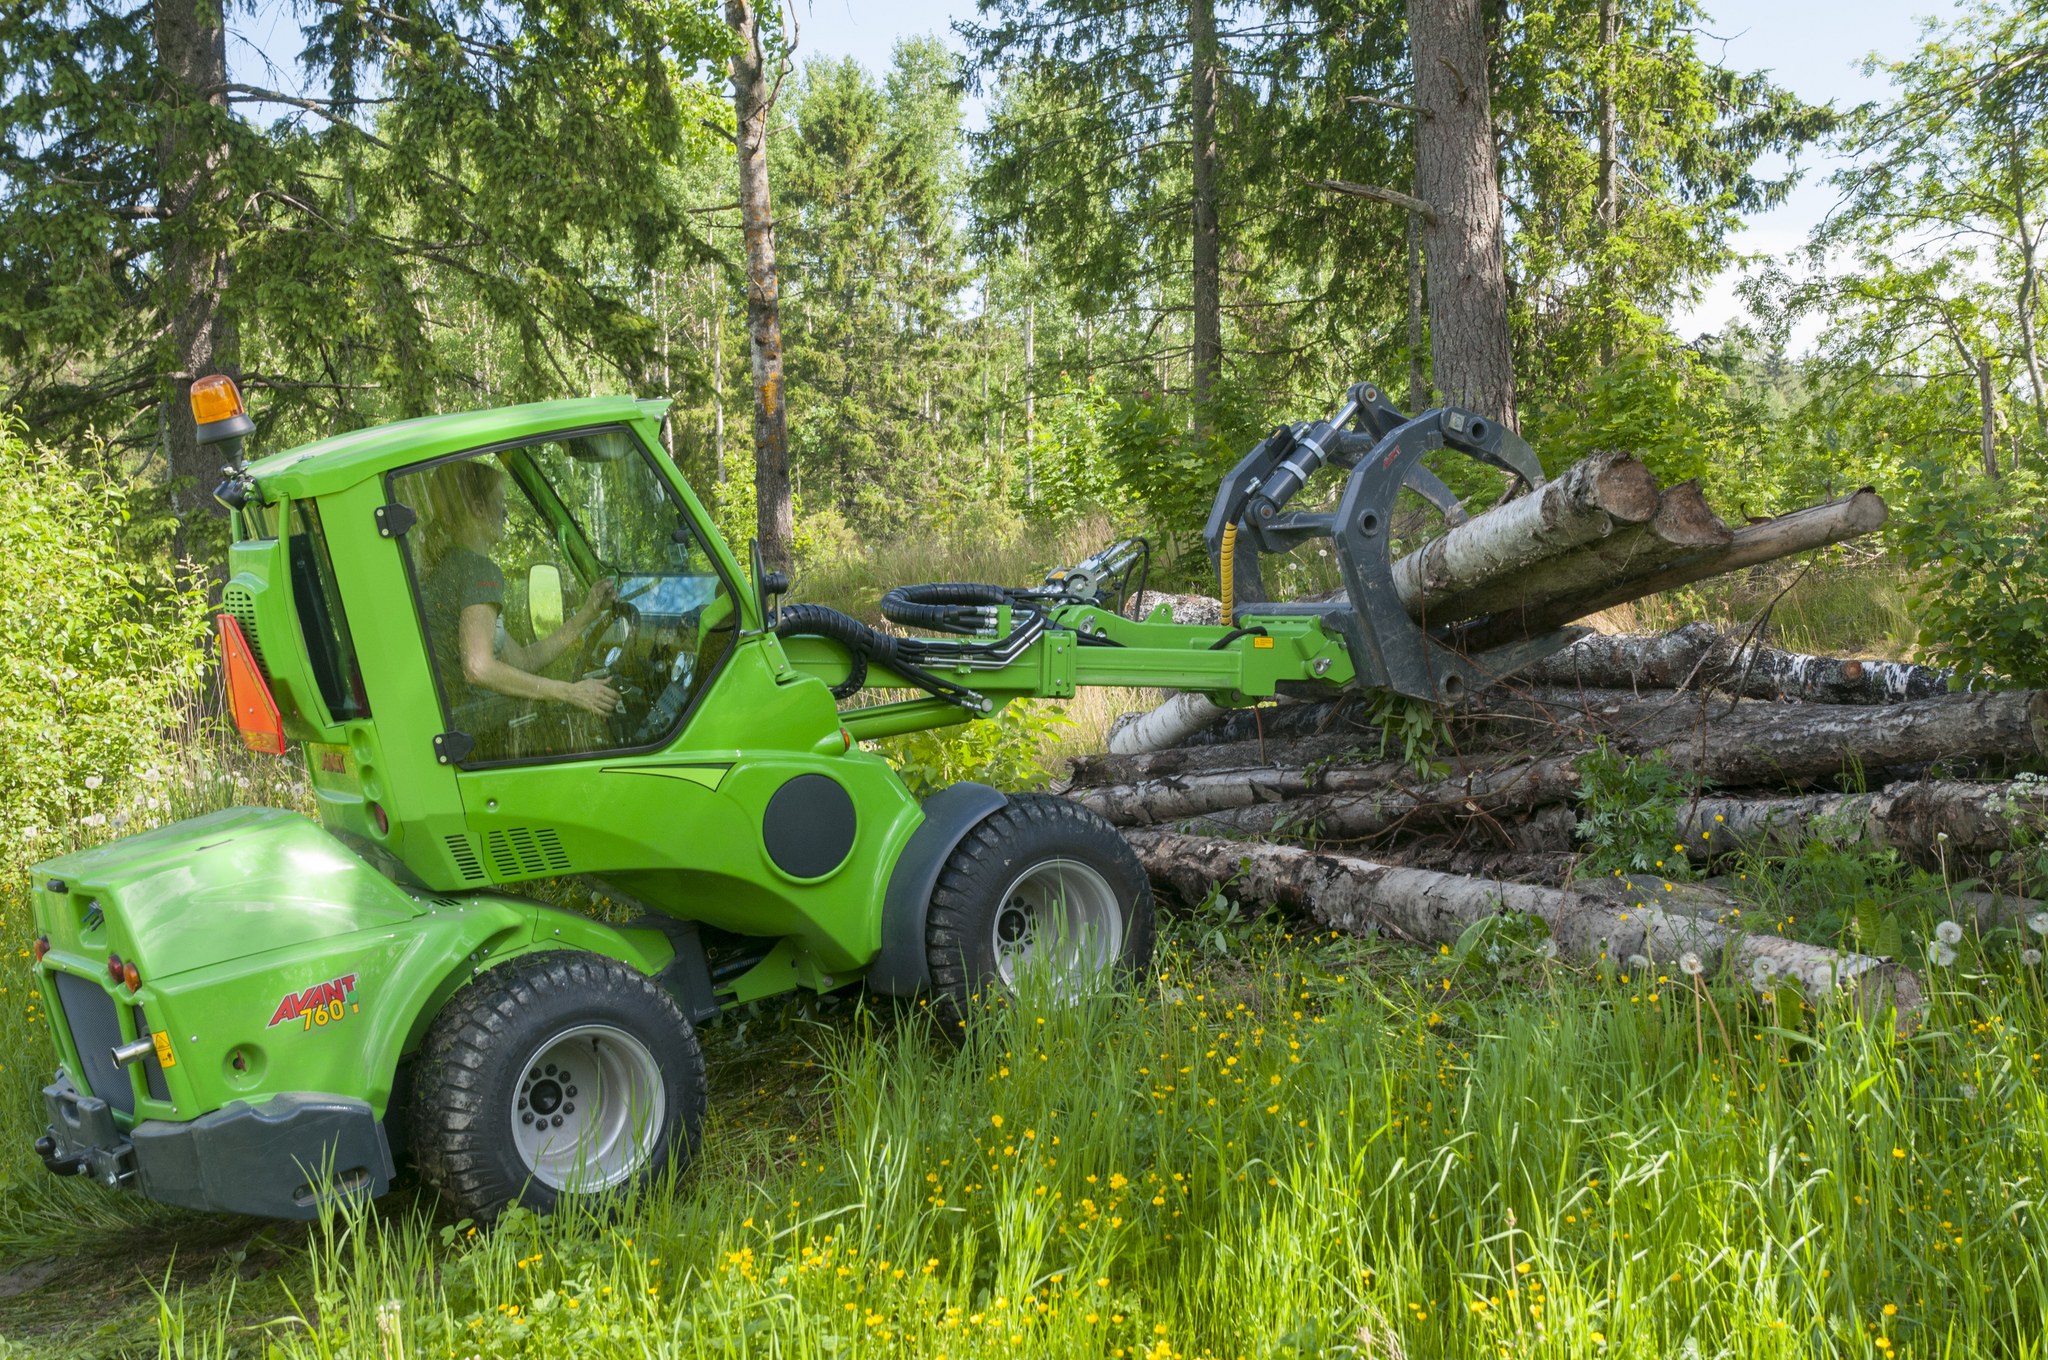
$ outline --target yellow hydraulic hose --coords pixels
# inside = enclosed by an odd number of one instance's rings
[[[1221,616],[1225,627],[1234,626],[1234,549],[1238,526],[1234,523],[1228,523],[1223,527],[1220,551]]]

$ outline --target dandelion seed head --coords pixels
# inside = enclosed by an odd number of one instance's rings
[[[1961,926],[1953,920],[1943,920],[1936,925],[1934,933],[1937,940],[1944,944],[1953,945],[1961,941],[1963,933]]]
[[[1681,971],[1688,976],[1697,977],[1703,974],[1704,968],[1701,958],[1696,952],[1686,951],[1680,955],[1678,962]]]
[[[1937,939],[1929,947],[1929,959],[1934,966],[1945,967],[1955,963],[1958,953],[1951,945]]]
[[[2043,954],[2040,949],[2029,947],[2022,950],[2020,956],[2022,963],[2029,967],[2036,967],[2042,962]]]

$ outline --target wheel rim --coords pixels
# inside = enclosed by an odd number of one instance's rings
[[[638,1039],[610,1025],[585,1025],[569,1029],[542,1043],[523,1064],[509,1112],[514,1143],[534,1178],[559,1191],[595,1192],[629,1179],[650,1160],[665,1119],[665,1095],[654,1055]]]
[[[1000,897],[992,928],[992,944],[998,972],[1005,986],[1015,989],[1021,977],[1043,977],[1060,995],[1074,995],[1108,972],[1123,952],[1123,918],[1117,896],[1103,875],[1089,865],[1070,859],[1051,859],[1032,866],[1019,875]]]

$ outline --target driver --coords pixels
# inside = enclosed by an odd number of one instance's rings
[[[619,708],[620,695],[605,679],[558,680],[535,673],[559,658],[612,604],[617,586],[608,578],[596,581],[577,610],[550,634],[524,646],[510,639],[500,625],[505,576],[490,554],[504,534],[507,520],[506,475],[498,465],[478,458],[447,463],[430,473],[439,550],[421,587],[426,621],[438,657],[459,657],[459,686],[450,684],[450,704],[483,697],[478,691],[515,698],[556,701],[606,718]]]

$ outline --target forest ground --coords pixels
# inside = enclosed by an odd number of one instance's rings
[[[1026,1001],[973,1022],[962,1050],[934,1036],[929,1012],[853,992],[751,1008],[705,1028],[713,1100],[703,1148],[693,1168],[610,1217],[509,1215],[489,1231],[453,1220],[411,1182],[364,1212],[309,1227],[186,1213],[45,1174],[31,1151],[51,1059],[44,1018],[22,971],[0,984],[0,1355],[909,1355],[1272,1356],[1297,1355],[1973,1355],[2037,1353],[2048,1308],[2048,1241],[2038,1209],[2048,1141],[2040,939],[2012,930],[1966,936],[1953,966],[1932,967],[1924,949],[1951,889],[1892,860],[1818,849],[1746,868],[1739,891],[1762,928],[1838,943],[1871,905],[1898,915],[1931,998],[1917,1031],[1901,1038],[1884,1017],[1784,1012],[1734,979],[1689,978],[1668,961],[1580,970],[1514,933],[1434,956],[1390,941],[1306,935],[1300,922],[1242,911],[1225,895],[1167,918],[1154,974],[1127,993],[1064,1009]],[[1798,582],[1773,613],[1778,642],[1811,650],[1893,652],[1910,629],[1896,581],[1866,573]],[[180,809],[304,797],[279,767],[193,757]],[[1749,610],[1785,583],[1742,582],[1688,602],[1692,611]],[[0,940],[25,966],[28,938],[21,903],[5,901]],[[1107,702],[1055,737],[1060,751],[1098,742]]]

